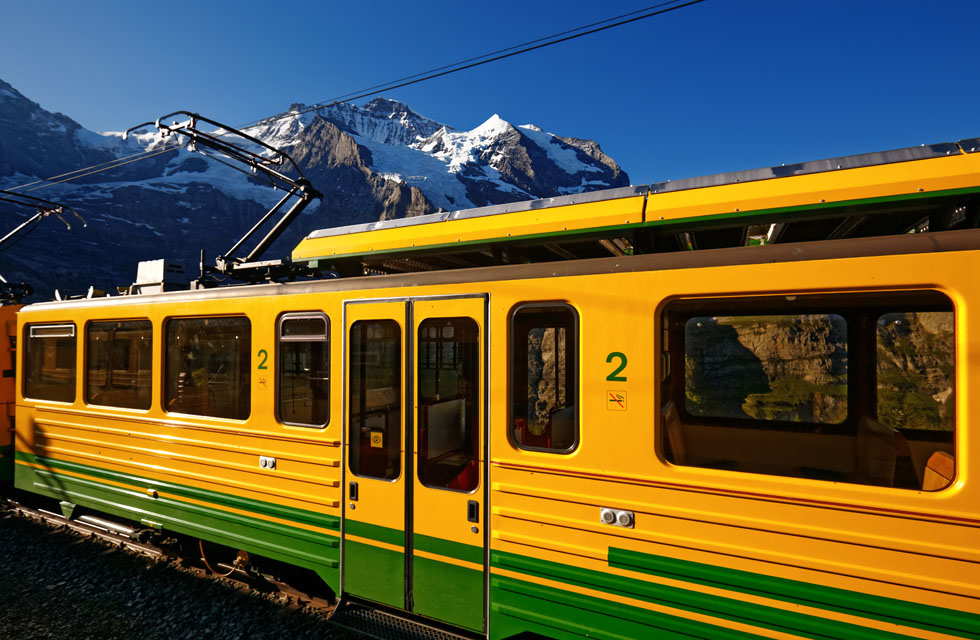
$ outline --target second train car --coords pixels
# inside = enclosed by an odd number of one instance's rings
[[[971,392],[980,373],[980,153],[964,142],[427,217],[313,234],[295,249],[292,260],[333,265],[345,278],[33,304],[18,313],[16,484],[21,489],[310,569],[340,597],[373,602],[487,638],[980,638],[980,484],[971,477],[980,454],[980,396]]]

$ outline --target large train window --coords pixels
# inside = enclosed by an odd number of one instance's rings
[[[152,324],[147,320],[100,322],[89,323],[86,330],[86,360],[85,403],[116,407],[140,409],[149,409],[151,401],[152,340]]]
[[[665,308],[664,371],[661,412],[663,457],[674,464],[899,488],[934,490],[947,486],[954,476],[955,389],[954,314],[950,300],[937,292],[918,292],[782,296],[674,301]]]
[[[397,322],[390,320],[355,321],[350,329],[349,398],[349,462],[352,472],[357,475],[383,479],[395,479],[400,475],[401,441],[401,353],[400,327]]]
[[[577,312],[568,304],[551,303],[547,304],[524,304],[517,307],[513,314],[511,324],[511,379],[510,390],[511,432],[514,443],[523,448],[564,453],[574,450],[578,442],[578,404],[577,389],[578,363]]]
[[[279,321],[278,368],[278,404],[279,419],[286,424],[301,426],[325,427],[329,420],[329,358],[330,350],[328,317],[320,313],[285,314]]]
[[[250,414],[250,374],[251,330],[250,321],[245,317],[171,318],[166,326],[165,377],[165,407],[167,411],[222,418],[245,420]]]
[[[425,486],[463,491],[471,491],[477,488],[479,481],[479,391],[480,387],[479,362],[479,326],[470,317],[425,319],[418,328],[418,360],[417,365],[418,405],[419,479]]]
[[[67,402],[73,402],[75,398],[76,358],[76,329],[74,324],[31,325],[27,327],[25,335],[23,396],[34,399]]]

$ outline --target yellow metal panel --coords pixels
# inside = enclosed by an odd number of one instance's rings
[[[516,236],[564,232],[609,226],[634,224],[642,221],[644,196],[612,200],[461,219],[388,229],[382,229],[329,237],[304,239],[293,251],[292,259],[297,260],[406,249],[428,246],[500,239]]]
[[[980,186],[980,154],[974,153],[804,175],[649,195],[645,221],[678,220],[708,215],[728,214],[892,196],[924,193]]]

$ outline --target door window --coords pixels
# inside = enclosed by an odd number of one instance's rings
[[[397,322],[390,320],[356,321],[350,328],[349,415],[350,470],[357,475],[385,479],[396,479],[400,473],[401,433],[401,351],[400,328]]]
[[[464,491],[475,490],[479,482],[478,466],[479,446],[479,330],[476,322],[469,317],[425,319],[418,328],[418,400],[419,478],[424,486]]]

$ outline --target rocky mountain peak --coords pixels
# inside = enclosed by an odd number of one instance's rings
[[[101,136],[85,129],[72,119],[60,113],[52,113],[42,108],[38,103],[31,101],[9,84],[0,79],[0,177],[18,174],[34,178],[46,177],[111,159],[114,155],[105,147],[111,147],[114,143],[104,143]]]

